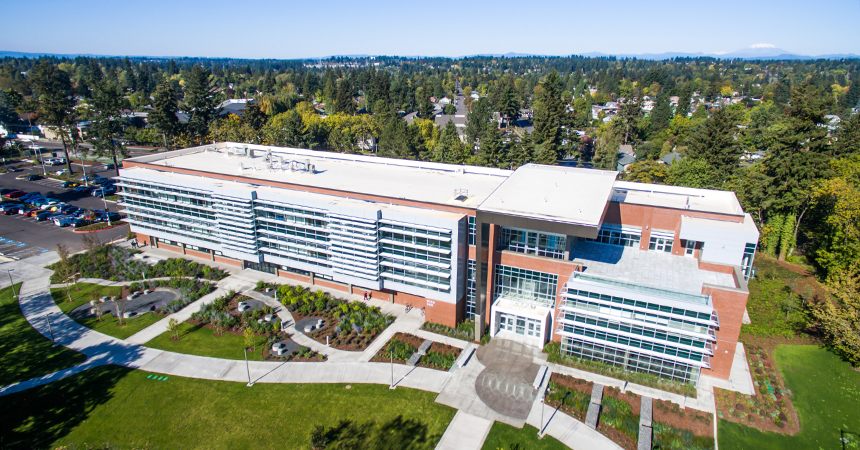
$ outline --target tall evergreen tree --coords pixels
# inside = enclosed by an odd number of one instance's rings
[[[335,102],[335,111],[338,112],[351,115],[355,114],[356,108],[355,102],[353,96],[353,89],[350,80],[345,78],[341,80],[338,84]]]
[[[689,111],[690,107],[692,90],[689,84],[685,84],[681,88],[679,94],[678,107],[676,108],[675,115],[680,115],[686,117]]]
[[[418,116],[424,119],[432,120],[433,116],[434,106],[431,100],[431,87],[428,85],[422,89],[421,96],[418,107]]]
[[[173,136],[179,131],[180,125],[179,120],[177,116],[179,96],[178,92],[174,85],[165,79],[157,88],[154,96],[153,105],[153,109],[148,116],[148,121],[158,129],[162,134],[166,150],[171,150],[170,142],[172,142]]]
[[[828,159],[831,152],[829,139],[824,117],[833,100],[832,96],[822,93],[807,81],[799,85],[792,91],[791,106],[787,110],[787,114],[773,129],[772,144],[764,161],[764,173],[770,178],[766,190],[767,194],[766,205],[775,213],[792,214],[797,217],[794,232],[795,241],[802,221],[809,207],[814,185],[821,179],[830,175]],[[784,256],[782,249],[779,255]]]
[[[556,153],[556,159],[561,159],[562,127],[568,125],[566,106],[562,100],[560,86],[561,78],[554,68],[540,84],[540,89],[535,88],[534,127],[533,137],[535,144]]]
[[[93,152],[100,157],[112,157],[117,176],[119,176],[119,167],[118,154],[128,156],[128,152],[119,139],[122,135],[123,127],[121,113],[123,102],[123,96],[118,86],[109,81],[104,80],[95,87],[91,104],[95,116],[92,121],[90,132]]]
[[[381,156],[404,159],[414,159],[418,156],[418,151],[415,144],[415,140],[410,131],[405,120],[398,115],[394,115],[386,125],[382,132],[380,140],[378,153]]]
[[[492,120],[492,110],[488,99],[482,98],[471,103],[471,109],[467,114],[467,121],[465,130],[466,140],[469,147],[473,149],[480,139],[485,133],[487,129],[494,127]]]
[[[458,164],[462,164],[466,161],[465,152],[465,148],[460,138],[453,121],[449,120],[442,132],[437,145],[433,153],[433,161],[443,163]]]
[[[849,88],[848,92],[842,97],[842,106],[845,108],[854,108],[860,105],[860,74],[854,76],[854,80]]]
[[[186,128],[190,136],[198,145],[203,143],[207,139],[209,126],[217,115],[217,99],[214,93],[214,82],[210,78],[210,71],[196,64],[191,71],[186,82],[183,108],[189,117]]]
[[[843,120],[836,138],[835,146],[835,157],[843,157],[851,155],[860,154],[860,113],[856,113],[847,120]]]
[[[475,159],[477,165],[488,167],[503,168],[507,159],[504,150],[504,144],[501,138],[501,131],[494,127],[490,127],[480,139],[480,146]]]
[[[664,90],[658,97],[651,117],[652,133],[656,134],[669,127],[672,114],[670,102],[668,94]]]
[[[722,108],[715,111],[712,117],[700,124],[690,140],[686,155],[691,158],[704,160],[712,169],[718,182],[724,182],[733,174],[738,167],[743,151],[740,141],[740,132],[737,126],[739,120],[738,115],[734,110],[727,108]]]
[[[73,173],[67,145],[70,140],[71,129],[74,125],[74,107],[76,103],[74,92],[68,73],[60,70],[45,58],[34,67],[30,77],[30,82],[39,98],[39,116],[42,123],[53,129],[60,135],[63,145],[64,154],[69,172]]]

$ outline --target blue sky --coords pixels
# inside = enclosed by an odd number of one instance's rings
[[[607,53],[730,52],[760,43],[771,44],[796,54],[860,53],[860,0],[836,0],[825,3],[792,0],[726,1],[568,1],[548,0],[532,2],[447,0],[427,1],[279,1],[257,0],[236,1],[162,0],[138,1],[35,1],[6,1],[3,7],[4,23],[0,33],[0,50],[8,51],[116,55],[191,56],[253,58],[297,58],[352,54],[419,55],[460,56],[481,53],[513,52],[558,55],[578,54],[596,51]]]

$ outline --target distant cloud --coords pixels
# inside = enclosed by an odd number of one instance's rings
[[[768,48],[776,48],[776,46],[772,44],[762,43],[758,43],[760,44],[754,44],[749,47],[749,48],[753,49]]]

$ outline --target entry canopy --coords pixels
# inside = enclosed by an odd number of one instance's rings
[[[533,229],[546,232],[595,238],[611,197],[618,172],[612,171],[527,164],[520,167],[501,184],[478,208],[478,214],[482,216],[482,222],[490,222],[506,226]]]

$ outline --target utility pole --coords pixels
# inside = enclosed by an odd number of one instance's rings
[[[16,291],[15,292],[15,288],[11,275],[11,269],[7,269],[7,272],[9,276],[10,282],[13,292],[13,298],[18,298],[18,295]]]

